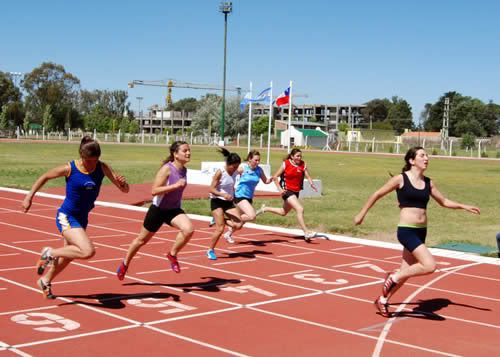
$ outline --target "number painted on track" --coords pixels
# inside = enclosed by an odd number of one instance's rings
[[[322,275],[318,274],[298,274],[294,275],[294,278],[302,280],[311,281],[315,283],[327,285],[343,285],[348,283],[349,281],[345,279],[337,279],[334,281],[327,281],[323,278],[319,277]]]
[[[148,308],[158,308],[171,307],[167,309],[161,310],[158,312],[165,314],[170,314],[187,311],[194,310],[197,308],[183,304],[173,301],[166,301],[161,299],[155,298],[146,298],[144,299],[131,299],[127,300],[129,304],[137,307]]]
[[[59,327],[37,327],[33,329],[35,330],[45,332],[63,332],[78,329],[80,326],[80,324],[74,321],[60,316],[55,314],[47,313],[43,313],[31,312],[33,313],[18,314],[13,316],[11,319],[14,322],[25,325],[39,326],[48,325],[59,324],[63,326]]]

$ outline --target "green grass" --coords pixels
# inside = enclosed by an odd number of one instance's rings
[[[306,222],[312,229],[325,232],[396,242],[395,233],[399,215],[395,192],[380,200],[371,210],[362,225],[355,227],[352,223],[353,218],[369,196],[389,178],[388,172],[399,173],[403,164],[402,156],[330,153],[307,151],[303,154],[313,178],[322,179],[323,197],[304,199]],[[479,160],[451,159],[432,157],[426,174],[433,179],[439,190],[449,199],[479,206],[482,212],[479,217],[460,210],[442,209],[432,199],[428,210],[429,224],[428,242],[430,246],[451,241],[476,243],[492,247],[496,246],[495,235],[499,231],[500,165],[498,160]],[[37,177],[48,169],[78,157],[78,143],[53,143],[0,142],[0,186],[29,189]],[[102,143],[102,160],[111,164],[113,168],[126,176],[130,183],[142,183],[151,182],[161,162],[168,154],[168,148],[163,145],[117,144]],[[190,168],[199,169],[202,161],[221,160],[222,156],[212,147],[193,146]],[[287,217],[281,217],[270,214],[259,216],[258,223],[290,227],[298,227],[293,212]],[[209,215],[209,199],[184,201],[184,208],[190,213]],[[273,172],[277,168],[285,154],[284,150],[273,150],[271,154],[271,164]],[[257,207],[264,203],[269,206],[278,206],[282,204],[281,199],[257,199],[255,203]],[[49,181],[48,186],[64,186],[63,179]],[[236,148],[229,148],[245,158],[246,147]],[[266,162],[266,150],[262,149],[262,162]]]

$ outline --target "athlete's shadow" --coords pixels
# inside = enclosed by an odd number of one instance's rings
[[[253,251],[238,252],[230,253],[226,253],[226,256],[220,256],[219,259],[232,259],[241,257],[246,258],[252,259],[256,258],[257,255],[271,255],[274,253],[265,251],[257,250],[251,250]]]
[[[183,291],[187,293],[194,291],[219,292],[223,286],[230,284],[240,284],[242,280],[236,279],[226,279],[214,277],[201,277],[201,279],[208,279],[210,280],[199,282],[188,283],[176,284],[165,284],[165,286],[183,288]]]
[[[153,293],[122,294],[110,293],[106,293],[83,295],[58,295],[57,297],[72,299],[77,299],[71,302],[63,303],[59,306],[78,304],[110,309],[121,309],[126,307],[123,301],[131,299],[144,299],[148,298],[159,299],[171,299],[174,301],[180,301],[179,295],[166,293],[151,292]],[[98,302],[93,302],[78,300],[79,299],[97,300]]]
[[[417,305],[410,311],[402,311],[394,314],[391,316],[398,317],[409,317],[427,319],[431,320],[440,321],[447,320],[443,317],[435,312],[452,305],[463,307],[470,308],[483,311],[491,311],[491,309],[488,309],[465,304],[455,303],[448,299],[440,298],[436,298],[434,299],[424,300],[420,300],[415,303],[408,303],[405,305]]]
[[[289,242],[288,240],[280,239],[273,239],[269,240],[255,240],[243,242],[238,242],[238,245],[249,245],[263,247],[267,245],[267,244],[276,243],[284,243]]]
[[[176,284],[156,283],[149,283],[135,282],[123,284],[123,285],[132,286],[138,285],[143,286],[159,286],[170,287],[183,288],[184,292],[198,291],[219,292],[220,288],[218,287],[228,284],[238,284],[242,281],[238,279],[226,279],[214,277],[201,277],[201,279],[210,279],[207,281],[197,282]]]

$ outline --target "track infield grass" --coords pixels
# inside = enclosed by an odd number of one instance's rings
[[[319,198],[307,198],[303,200],[307,225],[315,231],[386,241],[397,242],[395,234],[399,210],[394,192],[379,201],[370,211],[361,226],[355,227],[351,221],[371,194],[389,179],[389,173],[398,174],[404,164],[402,155],[357,154],[310,151],[304,150],[303,155],[312,177],[322,181],[323,196]],[[500,230],[500,160],[473,160],[430,156],[429,168],[426,173],[445,196],[452,200],[481,207],[481,215],[477,216],[461,210],[441,209],[432,198],[428,208],[429,224],[427,242],[429,246],[450,242],[463,242],[483,245],[496,248],[495,236]],[[29,189],[39,175],[51,168],[62,164],[78,157],[78,143],[67,143],[0,142],[0,186]],[[101,143],[102,160],[112,165],[114,169],[127,177],[129,183],[147,183],[152,181],[161,162],[168,154],[168,147],[163,145],[113,144]],[[222,161],[223,157],[211,146],[192,146],[192,158],[188,168],[200,169],[202,161]],[[258,217],[257,223],[287,227],[298,227],[293,210],[286,218],[267,213]],[[208,199],[184,200],[183,207],[188,213],[210,215]],[[285,155],[285,150],[271,150],[271,172],[276,171]],[[253,204],[258,208],[263,202],[268,206],[282,206],[282,199],[256,199]],[[64,178],[48,181],[45,187],[64,186]],[[230,147],[229,151],[238,152],[244,161],[246,155],[246,147]],[[266,163],[266,148],[261,150],[261,162]]]

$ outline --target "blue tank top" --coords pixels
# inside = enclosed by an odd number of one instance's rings
[[[430,198],[430,178],[424,176],[425,185],[423,189],[418,189],[413,186],[410,181],[406,173],[404,172],[402,173],[404,185],[396,190],[400,208],[407,207],[412,207],[426,209],[428,202]]]
[[[181,201],[183,192],[187,185],[176,190],[170,192],[166,194],[159,195],[153,196],[153,204],[163,210],[181,208]],[[187,170],[185,167],[180,170],[178,170],[172,162],[169,162],[165,165],[168,165],[170,169],[170,173],[164,185],[170,185],[174,184],[181,179],[185,179],[187,183]]]
[[[79,170],[74,160],[69,163],[71,170],[69,176],[66,177],[66,196],[60,209],[62,212],[77,218],[87,218],[89,213],[94,207],[94,203],[98,196],[104,175],[100,161],[99,160],[93,173],[86,173]]]
[[[235,193],[235,198],[242,198],[253,199],[255,189],[261,177],[262,173],[262,168],[258,165],[253,171],[248,165],[244,165],[244,169],[236,188]]]

